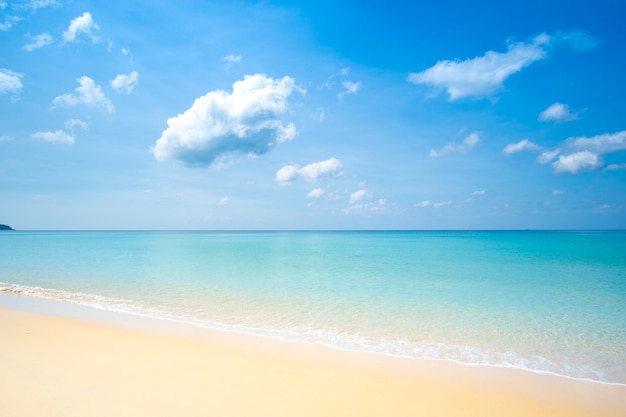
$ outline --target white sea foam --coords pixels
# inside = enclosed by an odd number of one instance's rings
[[[507,367],[602,383],[607,383],[624,385],[623,381],[610,381],[602,371],[590,366],[575,366],[565,363],[558,363],[538,355],[522,356],[514,352],[505,352],[489,351],[475,347],[428,341],[386,337],[374,337],[362,334],[356,331],[347,331],[335,328],[331,330],[318,327],[287,324],[283,326],[267,326],[226,323],[198,318],[181,310],[174,312],[150,306],[142,302],[98,295],[0,282],[0,292],[71,303],[83,306],[141,317],[188,324],[214,330],[241,333],[257,336],[269,337],[291,342],[322,344],[335,349],[367,352],[405,358],[445,360],[467,365]]]

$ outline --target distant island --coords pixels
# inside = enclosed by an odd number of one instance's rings
[[[0,224],[0,231],[7,230],[14,230],[13,228],[9,226],[4,224]]]

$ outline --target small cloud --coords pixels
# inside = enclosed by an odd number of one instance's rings
[[[100,87],[89,77],[84,76],[77,79],[80,85],[80,86],[75,89],[76,94],[66,94],[58,96],[53,100],[53,107],[66,106],[75,106],[80,104],[84,104],[93,107],[101,107],[110,113],[114,113],[114,107],[108,98],[106,98]]]
[[[218,205],[225,205],[229,203],[230,202],[230,198],[226,196],[219,200]]]
[[[5,68],[0,68],[0,94],[9,93],[15,93],[19,91],[23,88],[23,84],[21,82],[22,74],[9,70]]]
[[[439,208],[447,206],[452,204],[452,201],[446,201],[448,202],[444,202],[434,203],[433,206],[435,208]]]
[[[42,131],[31,134],[31,137],[37,139],[41,139],[48,142],[57,143],[70,144],[74,144],[75,141],[73,136],[62,130],[58,130],[54,132],[46,131]]]
[[[338,94],[338,98],[341,99],[346,95],[353,95],[357,93],[360,89],[361,85],[360,81],[356,82],[348,81],[343,81],[342,85],[344,89],[341,93]]]
[[[307,198],[316,199],[320,198],[325,194],[324,190],[320,188],[317,188],[312,190],[307,194]]]
[[[546,164],[552,161],[561,153],[561,149],[554,149],[556,150],[542,152],[537,158],[537,162],[540,164]]]
[[[25,45],[24,48],[25,50],[30,52],[50,44],[53,42],[52,36],[47,33],[42,33],[42,34],[31,37],[31,42]]]
[[[477,145],[480,141],[478,133],[472,133],[465,138],[463,142],[459,144],[454,142],[446,145],[439,150],[431,149],[428,157],[439,157],[447,155],[453,153],[467,153]]]
[[[552,191],[552,195],[554,196],[558,196],[563,195],[563,192],[557,189],[556,189]]]
[[[282,185],[290,183],[298,177],[301,177],[308,181],[316,181],[318,178],[326,176],[337,177],[342,175],[343,171],[343,164],[337,159],[333,157],[324,161],[312,163],[300,168],[295,165],[287,165],[282,167],[276,174],[275,180]]]
[[[603,134],[590,137],[581,137],[569,138],[566,142],[567,145],[575,149],[587,150],[599,153],[607,153],[626,150],[626,130],[611,134]]]
[[[503,149],[503,154],[508,155],[524,151],[530,151],[534,152],[539,150],[540,148],[539,146],[532,142],[527,139],[523,139],[519,143],[509,144]]]
[[[419,203],[415,204],[415,207],[421,208],[425,208],[426,207],[431,206],[432,203],[428,200],[425,200]]]
[[[373,194],[363,189],[361,189],[351,194],[350,195],[349,200],[350,204],[354,204],[365,199],[369,199],[373,198]]]
[[[475,191],[471,193],[471,195],[476,196],[481,196],[486,194],[486,190],[477,190],[479,191]]]
[[[128,74],[118,74],[115,79],[111,80],[110,84],[115,91],[120,92],[124,92],[129,95],[138,83],[138,77],[139,75],[137,71],[133,71]]]
[[[72,43],[81,41],[78,38],[81,34],[87,36],[94,43],[99,41],[99,37],[95,35],[95,32],[100,30],[98,25],[94,22],[90,13],[86,12],[72,20],[67,30],[62,35],[64,42],[70,42]]]
[[[626,170],[626,163],[623,163],[619,164],[612,164],[608,165],[605,169],[608,171],[622,170]]]
[[[231,93],[219,90],[212,91],[196,99],[192,106],[183,113],[167,120],[168,126],[151,150],[158,161],[171,160],[178,160],[191,165],[213,165],[216,159],[237,153],[247,155],[259,155],[269,152],[275,144],[293,138],[296,133],[295,125],[291,123],[284,127],[280,116],[289,112],[288,99],[292,93],[297,92],[304,94],[305,90],[297,86],[293,78],[287,76],[280,79],[273,79],[263,74],[245,75],[243,80],[235,82]]]
[[[230,54],[222,59],[224,61],[231,64],[234,63],[240,63],[242,60],[242,55],[238,55]]]
[[[600,206],[600,209],[604,209],[602,210],[613,208],[614,206],[612,205],[604,204]]]
[[[78,119],[70,119],[65,122],[65,126],[67,130],[73,131],[77,128],[79,128],[83,130],[87,130],[88,128],[88,124]]]
[[[589,170],[593,170],[601,166],[602,162],[598,154],[587,151],[583,151],[568,155],[562,155],[555,161],[552,164],[556,173],[570,173],[575,174],[581,171]]]
[[[10,141],[14,139],[12,136],[4,135],[0,135],[0,142],[5,142]]]
[[[125,56],[131,55],[130,54],[130,48],[127,48],[123,47],[120,49],[120,53]]]
[[[559,102],[555,102],[540,114],[538,118],[539,121],[569,121],[577,119],[577,114],[571,112],[568,106]]]

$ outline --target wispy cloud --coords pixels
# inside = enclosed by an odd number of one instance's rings
[[[266,153],[277,143],[292,139],[296,134],[296,129],[293,123],[284,126],[279,117],[289,110],[288,99],[294,91],[305,94],[305,90],[297,86],[293,78],[287,76],[280,79],[274,79],[262,74],[247,75],[241,80],[234,83],[232,93],[219,90],[212,91],[196,99],[190,109],[179,115],[167,120],[168,127],[157,141],[152,150],[157,161],[177,160],[194,165],[212,165],[217,158],[236,153],[254,155],[260,155]]]
[[[312,190],[307,194],[307,198],[313,199],[317,199],[322,197],[323,195],[324,197],[325,192],[324,190],[320,188],[317,188]]]
[[[408,79],[411,83],[429,85],[437,89],[445,89],[451,101],[467,97],[489,97],[499,91],[507,78],[536,62],[547,58],[551,49],[564,44],[578,51],[585,51],[594,46],[592,37],[581,31],[558,32],[553,35],[543,34],[536,36],[528,42],[519,42],[509,44],[506,52],[487,51],[483,56],[462,60],[445,60],[437,62],[434,66],[420,72],[409,74]]]
[[[80,41],[81,35],[84,35],[93,42],[97,42],[101,39],[95,33],[100,30],[98,25],[94,21],[89,11],[82,14],[82,15],[72,19],[67,30],[62,33],[63,41],[72,43]]]
[[[355,82],[349,81],[344,81],[342,84],[344,90],[338,94],[338,98],[341,99],[345,96],[348,95],[353,95],[357,93],[360,89],[361,87],[361,82],[359,81]]]
[[[446,145],[439,150],[431,149],[428,157],[439,157],[454,153],[466,153],[473,149],[480,141],[479,135],[477,133],[473,133],[469,135],[460,143],[453,142]]]
[[[502,152],[506,155],[510,155],[514,153],[525,151],[530,151],[534,152],[540,150],[540,147],[527,139],[524,139],[519,142],[506,145]]]
[[[543,121],[569,121],[577,119],[577,114],[571,112],[568,106],[558,102],[556,102],[550,106],[539,115],[538,120]]]
[[[70,144],[74,144],[75,142],[74,136],[62,130],[58,130],[53,132],[51,131],[40,131],[32,134],[31,137],[36,139],[40,139],[48,142],[57,143]]]
[[[80,85],[75,89],[76,93],[74,94],[66,94],[58,96],[53,100],[53,106],[57,107],[62,106],[74,106],[82,104],[92,107],[100,107],[110,113],[114,113],[114,107],[109,99],[106,98],[100,87],[89,77],[84,76],[77,79]]]
[[[367,190],[361,189],[350,194],[349,199],[350,204],[354,204],[366,199],[370,199],[373,198],[373,194]]]
[[[570,173],[575,174],[585,170],[592,170],[596,169],[602,165],[602,162],[598,154],[587,151],[582,151],[567,155],[562,155],[552,164],[556,173]]]
[[[343,171],[343,164],[337,159],[333,157],[324,161],[309,164],[301,168],[296,165],[287,165],[282,167],[276,174],[275,180],[280,184],[288,184],[297,178],[300,177],[308,181],[314,181],[321,177],[337,177],[342,175]]]
[[[229,55],[223,58],[223,62],[224,61],[231,64],[234,63],[240,63],[242,60],[242,55],[238,54],[240,55],[229,54]]]
[[[30,52],[50,44],[54,41],[51,35],[47,33],[42,33],[42,34],[31,37],[31,42],[23,46],[25,50]]]

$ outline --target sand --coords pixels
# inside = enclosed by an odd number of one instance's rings
[[[92,320],[49,315],[0,307],[0,416],[135,416],[295,417],[318,416],[364,417],[371,416],[551,416],[626,416],[626,387],[588,382],[512,369],[461,365],[444,361],[400,359],[371,354],[339,351],[320,346],[289,343],[249,336],[231,336],[227,334],[160,331],[120,326]]]

